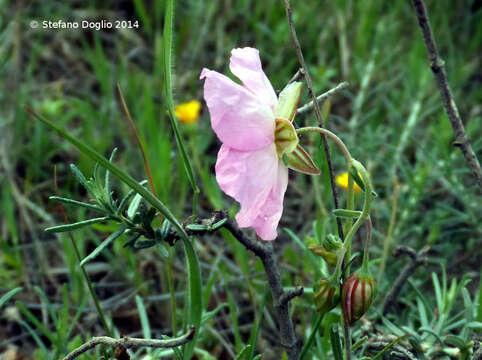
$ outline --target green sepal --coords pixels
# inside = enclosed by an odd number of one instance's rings
[[[278,102],[274,111],[275,118],[282,118],[292,122],[296,113],[301,93],[302,86],[302,82],[292,82],[285,87],[281,92],[278,97]]]
[[[284,154],[288,154],[294,151],[298,145],[299,141],[296,131],[292,123],[282,118],[276,118],[275,121],[276,125],[275,130],[275,140],[276,150],[279,157],[282,158]]]
[[[358,173],[354,167],[350,167],[350,174],[357,185],[364,191],[365,191],[365,185],[363,181]]]
[[[298,146],[290,153],[286,154],[288,162],[288,168],[305,174],[312,175],[319,175],[320,171],[313,161],[310,156],[302,146],[298,144]]]

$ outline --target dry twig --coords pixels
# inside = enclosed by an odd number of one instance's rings
[[[349,86],[349,82],[342,82],[335,87],[331,89],[316,97],[316,101],[321,105],[325,101],[331,96],[343,90]],[[297,115],[301,115],[306,113],[312,110],[314,106],[313,101],[312,101],[307,104],[297,109]]]
[[[303,294],[303,288],[299,287],[291,291],[285,291],[282,285],[280,272],[276,260],[272,245],[271,243],[264,243],[246,236],[229,216],[225,212],[217,211],[213,216],[207,219],[198,219],[198,223],[206,225],[213,225],[221,220],[226,219],[223,225],[245,248],[253,252],[262,261],[271,291],[277,317],[280,334],[280,340],[282,347],[286,349],[289,360],[298,360],[300,349],[295,335],[294,328],[289,309],[289,302],[295,297]],[[186,231],[191,234],[194,233],[206,232],[206,230],[193,230],[186,227]]]
[[[453,96],[448,82],[444,67],[444,62],[440,56],[437,49],[427,14],[426,7],[423,0],[413,0],[416,13],[426,46],[431,69],[435,78],[441,95],[446,112],[451,124],[455,137],[455,142],[452,144],[460,148],[472,173],[475,178],[480,190],[482,189],[482,171],[478,160],[474,152],[468,139]]]
[[[72,360],[89,350],[101,344],[117,348],[124,348],[126,349],[134,347],[168,348],[178,347],[187,343],[193,339],[196,330],[195,327],[191,327],[187,333],[179,337],[166,340],[152,339],[144,339],[125,337],[117,339],[105,336],[98,337],[94,337],[67,355],[63,360]]]

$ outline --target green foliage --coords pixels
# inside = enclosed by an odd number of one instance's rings
[[[179,332],[191,323],[203,324],[191,349],[151,351],[152,357],[211,358],[214,349],[226,357],[229,348],[242,359],[279,357],[270,297],[266,294],[262,266],[225,229],[196,239],[183,239],[185,250],[164,240],[182,237],[183,220],[194,212],[192,188],[201,190],[195,206],[200,216],[214,209],[235,209],[231,200],[220,191],[213,174],[218,147],[205,106],[196,125],[177,124],[174,105],[193,99],[202,100],[201,68],[208,67],[227,74],[230,49],[249,45],[260,49],[264,70],[278,91],[298,69],[281,1],[199,1],[173,2],[134,2],[90,1],[78,7],[69,2],[33,2],[27,7],[10,2],[0,2],[0,135],[0,201],[0,304],[21,286],[19,307],[25,348],[37,359],[51,359],[66,353],[101,331],[97,325],[91,332],[86,311],[90,300],[74,249],[64,233],[43,233],[42,229],[72,230],[85,266],[117,332],[129,320],[129,331],[159,337],[176,336],[158,329],[170,329],[167,280],[167,259],[172,260]],[[453,134],[442,108],[410,2],[338,1],[334,2],[294,1],[294,19],[317,94],[345,80],[351,86],[325,103],[326,125],[343,139],[355,157],[365,163],[378,196],[372,217],[375,227],[371,258],[381,257],[392,217],[393,221],[385,268],[378,284],[379,299],[387,293],[406,261],[391,257],[394,246],[402,244],[418,249],[430,245],[430,263],[411,277],[397,300],[399,311],[380,317],[380,300],[353,329],[355,357],[388,358],[406,348],[419,359],[470,358],[474,333],[480,332],[482,313],[480,266],[481,211],[474,184],[458,149],[452,149]],[[306,145],[323,174],[314,178],[291,173],[281,226],[287,229],[274,244],[285,286],[305,285],[305,295],[291,303],[298,334],[302,335],[304,359],[334,358],[333,325],[341,322],[339,309],[321,318],[314,315],[312,283],[331,272],[328,264],[307,250],[309,245],[321,245],[328,234],[337,232],[332,212],[337,216],[359,217],[345,209],[333,210],[329,179],[318,137],[307,138]],[[482,31],[481,11],[473,0],[458,1],[426,1],[436,39],[469,137],[479,158],[482,150],[479,74]],[[106,16],[139,18],[141,29],[116,31],[48,31],[31,29],[28,24],[33,19],[77,19]],[[119,150],[112,164],[137,179],[125,184],[98,159],[91,178],[86,177],[94,165],[86,152],[78,153],[24,111],[25,103],[103,156],[116,146]],[[147,193],[143,164],[128,131],[114,92],[116,82],[121,85],[144,144],[162,207]],[[337,173],[344,169],[343,158],[332,145],[333,164]],[[314,125],[313,115],[296,117],[297,126]],[[56,211],[58,202],[64,205],[71,224],[66,224]],[[385,342],[373,348],[374,328]],[[128,319],[118,304],[138,312]],[[157,215],[167,208],[169,217],[160,225]],[[57,197],[52,174],[55,164],[59,189]],[[71,327],[75,322],[88,329],[83,333]],[[300,104],[308,102],[307,91],[303,89]],[[354,237],[354,254],[360,250],[360,241]],[[239,325],[235,328],[225,322],[235,317]],[[141,348],[133,358],[140,358],[149,351]],[[101,352],[92,352],[88,359],[100,359]],[[42,313],[31,308],[32,304],[43,309]],[[132,187],[141,187],[142,197]]]

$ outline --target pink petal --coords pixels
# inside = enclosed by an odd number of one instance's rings
[[[204,97],[209,109],[211,117],[211,124],[214,131],[222,142],[232,148],[243,151],[251,151],[260,149],[274,142],[274,133],[275,123],[272,109],[249,91],[220,73],[203,68],[200,78],[205,78],[204,91]]]
[[[279,161],[277,155],[274,143],[262,149],[256,151],[248,152],[239,151],[231,148],[223,144],[218,154],[217,162],[215,168],[217,181],[221,189],[228,195],[232,197],[241,204],[241,208],[236,217],[236,221],[240,227],[249,227],[259,214],[261,208],[265,203],[277,179],[278,165]]]
[[[260,238],[267,241],[274,240],[277,236],[277,229],[283,210],[283,201],[288,182],[288,169],[280,161],[279,163],[276,181],[264,205],[260,209],[258,215],[251,226],[253,227]]]
[[[246,47],[231,50],[230,67],[231,72],[241,80],[246,88],[256,95],[264,103],[269,105],[273,110],[277,102],[277,96],[271,84],[266,76],[263,72],[258,50],[253,48]]]

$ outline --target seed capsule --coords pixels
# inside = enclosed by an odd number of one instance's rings
[[[321,279],[314,289],[314,301],[317,311],[323,314],[329,311],[338,305],[340,298],[340,293],[339,286],[334,281],[327,279]]]
[[[347,318],[350,325],[363,316],[372,303],[375,295],[375,281],[369,274],[362,275],[355,273],[345,280],[342,289],[343,310]]]

